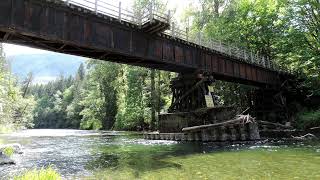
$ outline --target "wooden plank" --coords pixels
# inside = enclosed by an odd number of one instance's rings
[[[188,90],[178,99],[172,104],[170,108],[172,108],[176,106],[176,105],[180,103],[180,101],[187,97],[190,93],[191,93],[206,80],[208,79],[206,78],[201,79],[199,82],[198,82],[191,88]]]

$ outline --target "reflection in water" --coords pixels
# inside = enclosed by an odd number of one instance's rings
[[[317,170],[320,166],[320,146],[318,142],[311,142],[303,144],[294,142],[289,144],[282,142],[273,142],[266,144],[248,145],[242,144],[234,144],[230,145],[211,143],[180,143],[172,141],[162,141],[144,140],[138,133],[98,131],[58,130],[27,130],[12,134],[0,136],[0,142],[11,143],[20,143],[23,147],[23,155],[13,155],[17,164],[12,166],[0,166],[0,177],[7,178],[24,170],[51,165],[53,165],[65,179],[152,179],[223,179],[229,179],[233,177],[249,178],[254,178],[258,179],[271,177],[280,178],[300,178],[305,179],[320,178],[320,174]]]

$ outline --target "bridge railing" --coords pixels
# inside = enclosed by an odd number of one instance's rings
[[[107,2],[103,0],[61,0],[68,4],[79,6],[89,10],[97,14],[101,14],[109,16],[117,19],[120,21],[124,21],[128,22],[135,23],[139,22],[139,20],[135,14],[134,12],[124,8],[123,7],[121,2],[117,5],[112,4]]]
[[[61,0],[66,3],[82,7],[91,11],[97,14],[101,14],[109,16],[118,19],[119,21],[123,21],[138,25],[140,26],[154,19],[170,24],[170,29],[164,32],[163,33],[169,36],[187,41],[204,47],[229,56],[237,59],[241,61],[257,65],[269,69],[280,71],[288,71],[280,67],[269,58],[254,52],[245,48],[240,48],[232,44],[219,41],[203,36],[203,33],[199,32],[195,35],[191,35],[188,27],[185,29],[180,29],[174,22],[170,22],[170,10],[167,14],[162,12],[155,8],[153,1],[140,12],[134,12],[124,8],[120,2],[116,5],[109,3],[104,0]]]
[[[237,59],[241,61],[245,62],[259,66],[269,69],[274,70],[287,72],[287,70],[278,66],[268,57],[258,54],[260,53],[254,52],[245,48],[238,48],[240,47],[233,44],[223,42],[208,38],[203,36],[203,33],[196,33],[198,34],[192,36],[187,27],[185,30],[179,29],[174,22],[173,24],[172,22],[170,30],[165,31],[164,34],[168,35],[174,38],[178,38],[204,47],[210,49],[211,49]]]
[[[153,19],[157,19],[161,21],[169,23],[169,15],[161,12],[156,9],[154,5],[151,3],[142,10],[142,12],[136,12],[125,9],[121,2],[120,2],[116,5],[109,3],[104,0],[61,0],[68,4],[79,6],[89,10],[97,14],[101,14],[109,16],[117,19],[120,21],[124,21],[139,25],[141,25]]]
[[[136,13],[136,19],[138,20],[138,24],[141,25],[142,25],[154,19],[156,19],[162,22],[170,23],[169,20],[170,12],[168,12],[168,14],[162,12],[156,9],[155,6],[150,3],[149,5],[142,10],[142,12],[138,13]]]

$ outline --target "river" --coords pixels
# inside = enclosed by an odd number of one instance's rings
[[[16,165],[10,165],[0,166],[0,179],[9,179],[14,175],[29,169],[45,167],[50,165],[60,173],[64,179],[167,179],[184,179],[188,180],[201,179],[314,179],[320,179],[320,142],[295,142],[271,141],[252,144],[235,144],[197,143],[186,143],[170,141],[162,141],[144,140],[138,133],[103,131],[93,131],[40,129],[38,130],[26,130],[10,134],[0,135],[0,143],[20,143],[23,148],[23,154],[15,154],[12,158],[16,161]]]

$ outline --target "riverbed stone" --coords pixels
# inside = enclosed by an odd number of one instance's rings
[[[8,144],[0,145],[0,151],[2,152],[5,150],[3,149],[9,148],[13,148],[15,154],[21,154],[23,153],[22,148],[22,146],[20,144],[16,143],[11,143],[13,144]]]
[[[14,160],[13,160],[1,152],[0,153],[0,165],[6,165],[15,164]]]

